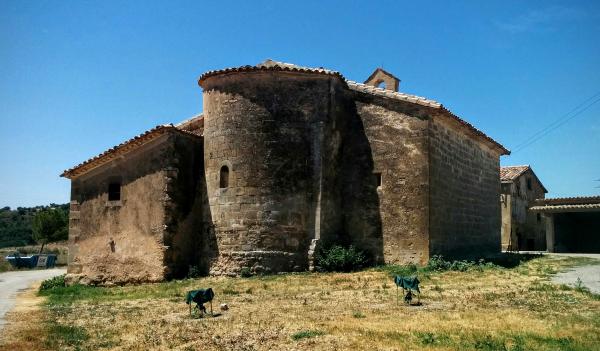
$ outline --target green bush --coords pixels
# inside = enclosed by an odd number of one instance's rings
[[[296,333],[291,336],[292,339],[297,341],[298,340],[306,338],[310,338],[326,334],[322,331],[318,330],[303,330],[305,331],[300,331]]]
[[[316,256],[316,266],[320,267],[322,270],[326,271],[349,272],[361,269],[367,266],[369,262],[368,255],[362,250],[358,249],[351,245],[347,247],[336,245],[319,250]]]
[[[202,277],[202,271],[199,267],[194,265],[190,265],[188,268],[187,278],[191,279],[200,277],[201,275]]]
[[[482,258],[476,262],[474,261],[462,260],[448,261],[444,259],[442,255],[434,255],[428,262],[426,269],[430,271],[459,271],[463,272],[471,270],[477,270],[481,271],[486,268],[492,268],[496,266],[490,262],[485,262]]]
[[[246,278],[251,277],[253,275],[251,269],[248,267],[243,267],[240,271],[240,276]]]
[[[0,272],[4,272],[9,271],[13,269],[10,263],[6,261],[4,257],[0,256]]]
[[[44,291],[52,289],[66,286],[65,279],[65,275],[63,274],[43,281],[40,286],[39,291]]]

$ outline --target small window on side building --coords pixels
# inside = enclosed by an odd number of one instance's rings
[[[229,184],[229,170],[227,166],[225,165],[223,166],[222,166],[220,170],[219,187],[222,188],[228,188]]]
[[[382,174],[379,172],[375,172],[377,173],[374,173],[377,188],[381,188],[382,184]]]
[[[526,183],[527,181],[527,188],[528,190],[532,190],[532,183],[531,178],[527,178]]]
[[[541,221],[541,214],[539,213],[537,213],[537,222],[540,223]]]
[[[108,201],[117,201],[121,200],[121,184],[119,183],[113,182],[115,183],[109,183],[108,190]]]

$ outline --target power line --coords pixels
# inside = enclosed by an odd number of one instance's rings
[[[558,123],[559,123],[565,118],[576,111],[587,103],[595,98],[599,95],[600,95],[600,91],[599,91],[579,104],[571,110],[563,115],[547,126],[532,135],[526,140],[520,144],[516,145],[515,149],[521,148],[520,147],[525,144],[531,139],[535,137],[556,125]]]
[[[558,120],[534,135],[524,142],[520,144],[515,149],[512,153],[515,153],[522,150],[528,146],[534,143],[546,135],[555,130],[566,123],[579,115],[585,111],[598,102],[600,102],[600,97],[585,106],[571,116],[567,118],[562,120]],[[579,104],[577,108],[583,105]],[[599,94],[595,94],[594,97],[597,95]],[[590,99],[585,100],[589,101]]]

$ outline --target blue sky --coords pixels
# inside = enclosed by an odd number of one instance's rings
[[[267,58],[309,66],[322,66],[342,72],[348,79],[362,81],[379,65],[402,79],[400,91],[436,99],[511,150],[600,91],[600,1],[363,1],[202,2],[198,1],[0,1],[0,206],[26,206],[69,201],[69,181],[57,176],[64,170],[155,125],[183,120],[201,111],[202,97],[196,78],[206,70],[257,63]],[[531,145],[501,160],[502,165],[530,164],[553,196],[600,195],[600,128],[600,101]]]

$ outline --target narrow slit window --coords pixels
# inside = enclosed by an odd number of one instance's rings
[[[531,178],[527,178],[526,183],[527,181],[527,188],[528,190],[532,190],[532,183]]]
[[[108,200],[111,201],[119,201],[121,198],[121,184],[119,183],[110,183],[108,187]]]
[[[220,176],[219,187],[222,188],[228,188],[229,184],[229,171],[228,167],[224,165],[224,166],[221,167],[220,172]]]
[[[382,185],[382,174],[380,173],[374,173],[377,188],[380,188]]]

